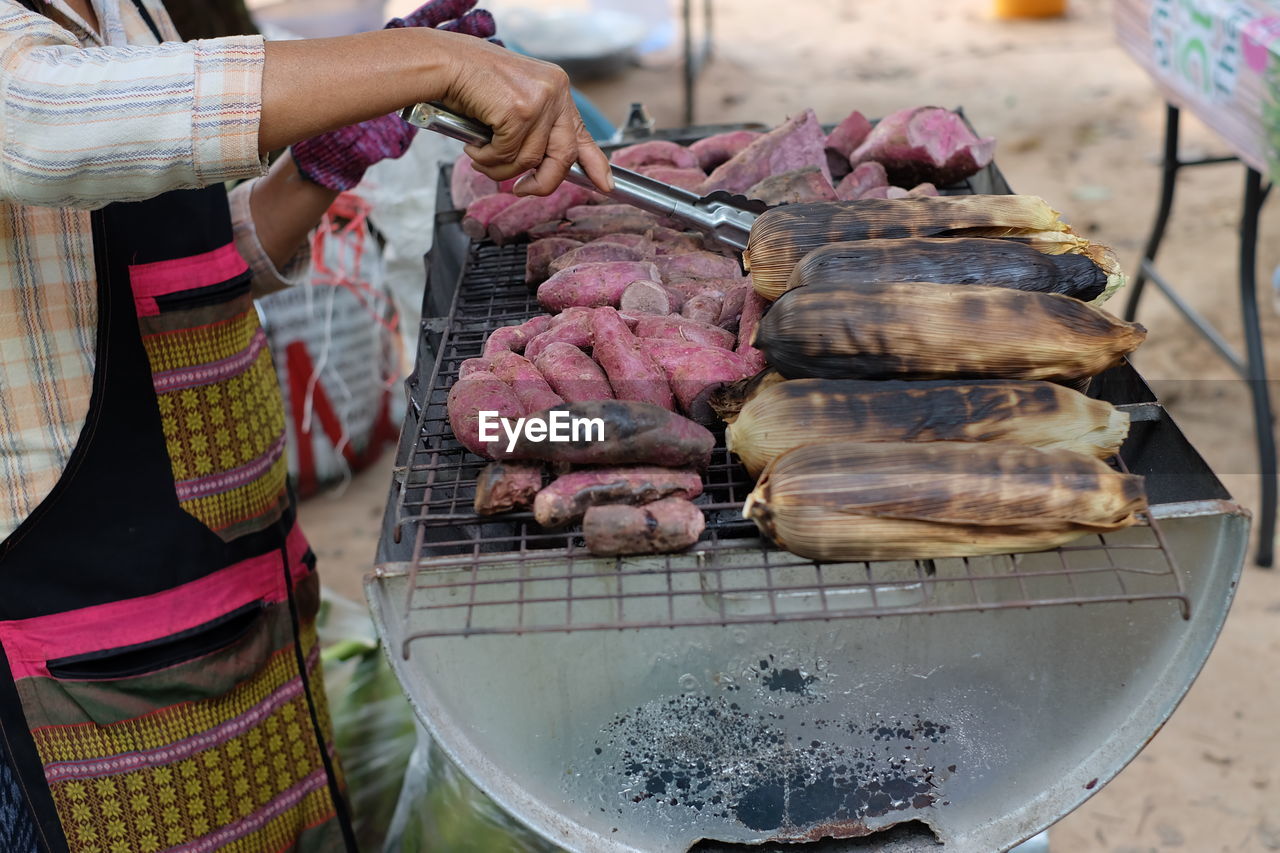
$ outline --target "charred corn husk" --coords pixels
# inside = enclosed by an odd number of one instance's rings
[[[830,244],[809,252],[795,265],[783,290],[765,286],[757,287],[767,299],[775,299],[787,290],[818,283],[900,282],[909,281],[983,285],[1062,294],[1090,303],[1106,294],[1110,276],[1087,256],[1073,252],[1054,254],[1038,251],[1031,241],[955,237],[951,238],[905,238],[897,240],[858,240]]]
[[[722,385],[710,394],[709,404],[719,417],[727,423],[732,423],[744,405],[756,395],[772,385],[786,381],[784,377],[772,368],[767,368],[754,375],[734,382]]]
[[[787,378],[983,378],[1073,380],[1091,376],[1117,364],[1143,341],[1147,331],[1140,325],[1123,322],[1102,311],[1066,296],[983,286],[901,282],[845,285],[817,284],[788,291],[764,315],[751,344],[763,351],[769,364]]]
[[[1118,473],[1098,460],[1066,450],[1045,450],[1004,443],[922,442],[840,443],[805,444],[780,455],[765,471],[744,505],[744,514],[779,545],[800,556],[823,561],[939,558],[1040,550],[1056,547],[1086,533],[1104,533],[1132,525],[1146,503],[1141,477]]]
[[[773,384],[753,395],[726,430],[727,448],[736,453],[754,478],[776,457],[795,447],[816,441],[929,441],[1010,442],[1044,448],[1062,448],[1103,459],[1115,453],[1129,431],[1129,416],[1105,401],[1095,400],[1054,383],[1025,381],[920,382],[802,379]]]
[[[743,259],[758,292],[767,297],[782,292],[794,266],[810,251],[830,243],[865,239],[943,236],[1004,237],[1029,237],[1044,232],[1061,234],[1057,243],[1065,252],[1079,240],[1059,218],[1059,214],[1038,197],[1011,195],[964,195],[897,199],[871,199],[842,202],[821,202],[785,205],[767,210],[753,223]]]

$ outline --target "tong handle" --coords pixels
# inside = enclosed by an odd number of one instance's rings
[[[699,199],[696,194],[668,185],[632,171],[610,165],[616,189],[607,196],[661,216],[679,216],[687,220],[700,218],[702,214],[695,207]],[[419,127],[437,132],[468,144],[483,146],[492,140],[492,128],[470,118],[458,115],[442,105],[433,103],[422,103],[405,108],[400,114],[404,120]],[[599,192],[580,165],[575,162],[565,179],[579,186]]]

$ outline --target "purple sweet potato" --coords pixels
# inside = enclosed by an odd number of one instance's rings
[[[623,311],[633,315],[653,314],[666,315],[678,312],[684,302],[684,298],[679,291],[668,289],[658,281],[638,280],[628,285],[621,298],[619,308]]]
[[[736,283],[724,291],[720,314],[716,321],[715,325],[727,329],[736,333],[745,298],[753,289],[749,278]]]
[[[555,231],[555,236],[565,236],[585,242],[595,241],[610,235],[622,233],[641,235],[659,227],[657,218],[635,209],[631,214],[585,217],[574,222],[565,223]]]
[[[698,168],[678,168],[662,165],[649,165],[636,170],[641,174],[666,184],[691,191],[696,191],[706,179],[707,175],[704,171]]]
[[[551,386],[567,403],[574,403],[590,400],[615,399],[613,390],[602,368],[579,348],[565,342],[551,342],[535,358],[535,364]]]
[[[584,263],[563,269],[553,275],[538,287],[537,296],[539,303],[546,309],[555,312],[573,306],[586,307],[617,306],[624,290],[632,281],[660,279],[660,274],[652,262],[614,262]]]
[[[592,316],[593,357],[603,367],[617,398],[621,400],[635,400],[674,410],[675,403],[664,372],[640,349],[638,340],[618,314],[611,309],[601,308]],[[642,317],[640,323],[650,318]]]
[[[500,441],[483,442],[480,438],[480,412],[494,412],[500,418],[506,418],[513,421],[524,416],[524,408],[513,389],[490,372],[480,372],[455,381],[450,389],[447,400],[447,412],[454,435],[461,444],[474,454],[493,459]],[[500,426],[496,434],[500,438],[502,434]]]
[[[888,177],[882,165],[872,160],[858,165],[839,185],[836,191],[839,199],[846,201],[858,199],[873,191],[883,191],[889,186]]]
[[[521,352],[528,341],[528,339],[519,325],[500,327],[492,332],[484,342],[482,353],[483,357],[490,360],[501,351]]]
[[[536,494],[533,505],[534,519],[545,527],[560,527],[578,520],[590,507],[606,504],[644,504],[670,496],[692,499],[703,493],[700,474],[690,469],[676,469],[650,465],[599,468],[567,473],[557,478]]]
[[[645,258],[650,258],[655,252],[654,242],[648,234],[638,233],[619,232],[603,235],[592,242],[597,243],[615,243],[626,246],[642,253]]]
[[[668,553],[683,550],[696,543],[705,528],[705,520],[701,511],[696,505],[682,498],[670,497],[640,506],[612,504],[591,507],[586,511],[583,521],[583,535],[588,552],[598,556],[611,556]]]
[[[749,361],[731,351],[713,347],[687,345],[668,340],[652,339],[641,339],[641,347],[662,367],[682,412],[696,421],[710,424],[716,415],[709,402],[712,394],[723,385],[740,380],[755,373]]]
[[[550,328],[552,317],[548,315],[538,315],[516,326],[504,326],[493,331],[485,341],[482,354],[485,358],[491,359],[502,351],[521,353],[530,340]]]
[[[655,338],[705,346],[713,346],[728,350],[734,349],[734,335],[719,327],[697,322],[678,316],[659,317],[650,315],[640,317],[635,332],[636,336],[642,338]]]
[[[561,237],[548,237],[531,242],[527,248],[526,261],[526,284],[535,285],[545,280],[550,273],[548,269],[549,264],[566,252],[583,245],[580,241]]]
[[[542,486],[543,464],[538,462],[496,461],[485,466],[477,477],[473,506],[477,515],[490,515],[515,509],[530,508]]]
[[[847,160],[855,149],[861,144],[872,131],[872,124],[860,111],[854,110],[833,129],[826,139],[825,146],[838,152]]]
[[[647,230],[647,234],[653,243],[655,255],[675,255],[698,251],[704,251],[706,247],[702,239],[697,233],[672,229],[664,227],[655,227]]]
[[[493,193],[477,199],[467,206],[462,222],[462,231],[475,240],[483,239],[487,234],[489,224],[496,215],[517,202],[520,198],[510,193]]]
[[[550,328],[527,343],[524,350],[525,357],[536,362],[536,358],[552,343],[563,343],[589,350],[592,346],[591,319],[593,309],[582,307],[570,307],[556,316]]]
[[[683,317],[710,325],[717,325],[720,316],[723,300],[723,295],[712,292],[704,292],[690,298],[681,306],[680,313]]]
[[[886,189],[885,198],[892,199],[900,199],[909,197],[909,191],[906,189],[901,187],[891,186]]]
[[[502,244],[528,232],[534,226],[561,219],[569,208],[587,201],[589,191],[564,181],[548,196],[525,196],[493,217],[489,224],[488,235],[495,243]]]
[[[654,214],[628,204],[616,203],[607,204],[591,204],[577,205],[570,208],[565,212],[565,218],[574,223],[587,220],[610,219],[629,220],[636,217],[641,217],[652,223],[656,223],[659,217]]]
[[[751,345],[761,318],[770,303],[753,289],[746,297],[740,318],[736,351],[747,363],[753,374],[767,366],[763,352]]]
[[[610,158],[611,164],[637,172],[642,167],[652,165],[661,165],[679,168],[698,168],[697,156],[687,148],[671,141],[663,140],[649,140],[621,148],[613,152]]]
[[[473,162],[469,156],[461,154],[453,164],[450,187],[454,209],[465,210],[475,201],[482,197],[498,193],[499,187],[497,182],[476,170]]]
[[[826,159],[825,146],[826,137],[813,111],[809,109],[789,119],[782,125],[754,141],[730,160],[715,169],[699,189],[703,194],[719,189],[735,192],[743,192],[770,175],[789,171],[807,166],[817,166],[829,183],[831,178]]]
[[[492,363],[490,359],[486,358],[470,358],[463,361],[458,368],[457,379],[462,379],[477,373],[492,373]]]
[[[820,170],[814,166],[807,166],[767,177],[747,190],[745,194],[750,198],[757,199],[771,205],[820,201],[837,201],[836,193],[829,180],[823,176]]]
[[[867,189],[858,195],[856,199],[889,199],[889,192],[892,187],[888,186],[875,186]]]
[[[863,193],[870,189],[877,187],[887,187],[889,183],[887,173],[882,165],[873,161],[869,161],[860,164],[837,185],[836,192],[838,199],[847,201],[857,199]]]
[[[492,358],[492,368],[494,375],[509,385],[515,392],[523,407],[526,414],[550,408],[564,402],[563,398],[554,391],[538,368],[526,358],[513,352],[500,352]]]
[[[549,274],[554,274],[565,268],[582,263],[591,263],[625,261],[644,261],[647,257],[643,251],[613,242],[603,241],[592,241],[565,253],[548,265]]]
[[[927,182],[922,182],[909,190],[908,195],[911,197],[936,197],[940,195],[939,191],[933,183]]]
[[[679,369],[690,368],[695,371],[701,368],[709,372],[719,372],[720,368],[728,368],[739,373],[747,367],[745,361],[734,352],[719,347],[685,343],[673,340],[654,338],[641,338],[639,342],[640,349],[661,367],[665,375],[672,378]]]
[[[566,442],[534,442],[522,433],[509,451],[505,444],[498,450],[504,458],[549,460],[571,465],[603,465],[650,464],[671,467],[707,467],[715,441],[714,436],[704,427],[661,407],[638,401],[620,400],[590,400],[565,405],[553,410],[563,412],[571,419],[599,420],[603,426],[603,436],[593,426],[589,434],[580,430],[579,440]],[[552,412],[535,415],[545,421],[552,416]]]
[[[753,142],[762,136],[763,132],[747,130],[739,130],[709,136],[690,144],[689,149],[697,158],[699,168],[705,172],[709,172],[731,159]]]
[[[743,276],[734,276],[723,278],[677,278],[666,285],[668,289],[677,291],[682,294],[685,300],[704,294],[710,294],[722,299],[726,292],[744,282],[749,282],[749,277]]]
[[[851,155],[849,160],[855,165],[873,159],[884,165],[893,184],[910,187],[923,182],[931,182],[938,186],[949,186],[977,172],[991,162],[996,144],[993,138],[977,138],[958,115],[944,108],[928,106],[901,110],[884,117]]]
[[[562,220],[552,220],[533,226],[527,233],[530,241],[540,241],[544,239],[559,237],[573,239],[577,242],[583,242],[587,239],[575,234],[566,233],[569,223]]]
[[[707,251],[696,251],[677,255],[657,256],[654,260],[663,281],[670,281],[690,279],[718,279],[741,276],[741,268],[738,261],[733,258]]]
[[[669,380],[681,410],[690,418],[700,423],[710,424],[716,420],[716,413],[711,404],[712,396],[723,387],[757,373],[756,367],[746,359],[740,358],[737,364],[713,363],[709,365],[688,365],[677,368]]]

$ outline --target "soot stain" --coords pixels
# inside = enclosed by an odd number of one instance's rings
[[[915,715],[904,719],[881,719],[873,722],[810,720],[813,730],[844,729],[868,746],[856,748],[807,736],[793,741],[777,724],[785,715],[750,711],[720,697],[686,694],[657,700],[616,717],[604,730],[596,747],[617,756],[611,769],[622,780],[626,798],[616,811],[621,816],[635,804],[649,802],[660,808],[686,808],[762,832],[791,832],[835,820],[859,821],[895,812],[929,807],[939,801],[938,785],[956,771],[954,763],[939,771],[927,760],[930,744],[945,744],[950,727]],[[809,682],[785,674],[787,669],[771,673],[806,688]],[[761,660],[761,670],[772,670],[771,661]]]

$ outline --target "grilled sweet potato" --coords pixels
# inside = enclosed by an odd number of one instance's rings
[[[734,345],[734,335],[721,328],[678,316],[660,317],[651,315],[639,317],[635,333],[639,338],[660,338],[684,343],[732,349]]]
[[[580,241],[562,237],[548,237],[531,242],[527,247],[525,282],[530,285],[537,285],[546,279],[550,273],[548,268],[551,262],[565,253],[584,244]]]
[[[622,262],[632,262],[645,261],[649,256],[642,250],[614,242],[596,240],[566,252],[548,265],[549,274],[554,274],[566,268],[583,263]]]
[[[604,556],[667,553],[682,550],[696,543],[705,528],[705,520],[700,509],[692,503],[682,498],[671,497],[637,507],[621,505],[594,506],[586,511],[583,522],[583,533],[587,548],[593,555]]]
[[[473,507],[477,515],[490,515],[516,509],[524,509],[532,505],[538,492],[542,488],[543,464],[539,462],[494,461],[483,468],[477,478]]]
[[[466,448],[476,454],[488,458],[494,458],[496,442],[485,442],[480,439],[480,411],[496,412],[498,417],[514,420],[524,416],[524,407],[512,388],[489,372],[480,372],[455,381],[449,391],[446,407],[451,427],[456,438]]]
[[[657,268],[650,262],[619,261],[615,262],[585,263],[566,268],[548,278],[538,289],[538,301],[547,311],[561,311],[571,306],[588,307],[617,306],[627,285],[636,280],[656,280],[660,278]]]
[[[668,288],[656,281],[638,280],[628,285],[621,298],[619,307],[622,311],[636,315],[652,314],[664,316],[678,312],[684,302],[684,296],[677,290]]]
[[[615,399],[615,395],[604,371],[594,360],[580,349],[565,342],[554,342],[547,345],[535,359],[534,363],[555,392],[569,404],[589,400]]]
[[[583,425],[576,440],[565,442],[534,442],[522,434],[509,451],[505,443],[497,451],[501,458],[554,461],[574,465],[603,465],[648,464],[670,467],[707,467],[715,441],[714,436],[705,428],[682,416],[658,406],[631,400],[592,400],[568,404],[534,415],[545,421],[557,410],[572,419],[599,420],[603,430],[597,430],[593,423]]]
[[[603,308],[593,313],[592,332],[594,341],[593,356],[603,368],[618,399],[641,401],[672,410],[676,407],[666,378],[661,369],[640,347],[636,337],[613,309]]]
[[[671,141],[663,140],[649,140],[617,149],[610,157],[612,163],[620,167],[636,171],[645,166],[660,165],[678,168],[699,168],[696,155],[687,148]]]
[[[526,413],[534,412],[549,408],[564,402],[562,397],[554,392],[538,368],[526,358],[513,352],[499,352],[492,358],[492,370],[495,376],[508,384],[514,390]]]
[[[591,469],[564,474],[539,491],[534,499],[533,507],[535,520],[544,527],[558,527],[577,521],[590,507],[605,504],[644,504],[670,496],[692,499],[702,493],[702,479],[696,471],[689,469],[676,469],[658,466],[623,466]]]
[[[697,158],[699,167],[705,172],[709,172],[731,159],[764,134],[760,131],[740,130],[727,132],[706,137],[691,144],[688,148]]]
[[[466,211],[461,223],[463,231],[474,240],[480,240],[486,237],[489,224],[496,215],[518,201],[519,197],[509,193],[493,193],[477,199],[467,206]]]

